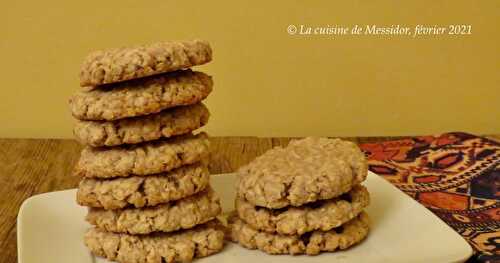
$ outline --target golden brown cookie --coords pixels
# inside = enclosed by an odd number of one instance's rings
[[[77,194],[77,201],[80,205],[92,207],[102,207],[105,209],[120,209],[128,206],[132,206],[137,208],[156,205],[173,201],[188,197],[204,190],[209,185],[209,172],[207,166],[201,163],[197,163],[190,165],[186,165],[166,173],[147,176],[137,176],[122,178],[105,179],[85,178],[80,182]]]
[[[270,233],[256,230],[234,215],[229,221],[230,227],[230,239],[249,249],[258,249],[270,254],[293,254],[291,255],[302,254],[315,255],[326,251],[331,252],[348,248],[362,241],[368,235],[369,229],[369,219],[366,213],[362,212],[358,216],[339,227],[326,231],[315,231],[300,235],[283,235]]]
[[[209,154],[209,142],[205,133],[200,133],[196,135],[188,134],[160,140],[153,141],[145,143],[132,145],[124,145],[108,148],[102,147],[98,148],[88,147],[84,148],[81,153],[80,158],[75,167],[74,174],[90,178],[113,178],[117,177],[142,176],[167,172],[173,169],[207,159]]]
[[[123,144],[135,144],[147,141],[156,140],[160,138],[167,138],[178,135],[189,133],[203,126],[208,122],[209,116],[209,110],[201,103],[193,105],[177,107],[172,109],[165,110],[158,113],[144,116],[128,118],[112,121],[85,121],[77,120],[73,131],[76,138],[80,143],[94,147],[107,146],[115,146]]]
[[[224,233],[214,220],[207,223],[188,230],[184,230],[168,233],[157,233],[146,235],[133,235],[107,232],[94,228],[88,230],[84,237],[84,243],[90,250],[94,254],[116,262],[125,263],[135,263],[139,262],[146,263],[171,262],[189,262],[194,258],[198,258],[208,256],[217,253],[223,249],[224,241]]]
[[[142,208],[128,208],[116,210],[105,210],[101,208],[91,208],[86,216],[86,220],[91,224],[105,231],[134,234],[148,234],[154,232],[170,232],[182,229],[189,229],[195,226],[212,220],[221,213],[221,208],[219,199],[209,186],[207,189],[197,194],[178,200],[152,207]]]
[[[362,212],[365,207],[369,204],[369,194],[365,186],[357,185],[351,191],[333,199],[325,200],[321,200],[298,207],[291,206],[279,209],[270,209],[262,207],[256,207],[245,200],[240,198],[236,198],[236,209],[238,216],[253,228],[262,231],[287,235],[301,235],[307,232],[317,230],[326,231],[339,226],[352,219]]]
[[[275,209],[290,206],[298,206],[315,201],[333,198],[347,192],[354,186],[364,181],[367,175],[367,163],[364,155],[357,145],[351,142],[338,139],[318,138],[309,138],[292,141],[286,148],[278,147],[273,148],[238,170],[240,180],[237,186],[238,195],[253,205]]]
[[[94,86],[124,81],[187,68],[209,62],[212,58],[212,51],[208,42],[200,40],[194,40],[190,41],[172,41],[155,43],[147,45],[132,47],[117,48],[97,51],[91,53],[85,58],[80,70],[80,85],[88,89]]]
[[[114,87],[100,88],[89,91],[79,91],[71,97],[69,103],[72,114],[76,119],[85,120],[114,120],[151,114],[173,107],[196,104],[206,98],[212,90],[213,82],[210,76],[200,72],[194,72],[190,70],[185,70],[119,83],[111,85]]]

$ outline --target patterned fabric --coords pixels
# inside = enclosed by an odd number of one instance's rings
[[[369,143],[360,145],[369,159],[369,169],[373,172],[380,175],[429,209],[466,239],[476,252],[470,262],[500,262],[500,143],[491,140],[464,133],[448,133],[437,136],[426,136],[379,143]]]

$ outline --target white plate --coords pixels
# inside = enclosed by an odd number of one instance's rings
[[[365,241],[350,249],[333,253],[324,253],[317,256],[271,256],[257,250],[247,250],[235,244],[228,244],[221,253],[195,261],[200,263],[243,262],[253,263],[290,262],[417,262],[463,262],[472,254],[472,249],[464,239],[428,210],[377,175],[370,173],[365,184],[370,192],[372,201],[367,211],[372,221],[371,232]],[[75,201],[76,189],[42,194],[26,199],[20,209],[17,221],[18,257],[20,263],[51,263],[64,262],[83,263],[96,262],[103,263],[108,261],[101,258],[94,258],[83,245],[82,236],[88,225],[84,220],[86,208],[78,206]],[[235,193],[234,185],[236,177],[233,173],[211,177],[212,185],[221,198],[224,211],[232,210]]]

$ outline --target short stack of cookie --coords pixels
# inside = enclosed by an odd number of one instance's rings
[[[191,71],[190,67],[207,63],[212,60],[212,50],[206,41],[188,41],[165,42],[142,46],[98,51],[90,54],[83,63],[80,76],[82,91],[77,92],[70,100],[71,113],[77,120],[74,130],[75,138],[85,145],[75,169],[75,174],[82,177],[77,194],[77,202],[81,205],[90,207],[86,219],[93,227],[85,234],[84,241],[93,254],[118,262],[185,262],[197,257],[208,256],[221,250],[223,246],[223,232],[215,219],[221,212],[219,199],[210,186],[208,167],[209,144],[206,133],[191,133],[208,123],[209,111],[201,102],[212,90],[213,83],[211,77],[201,72]]]
[[[363,210],[369,203],[369,194],[366,188],[360,184],[367,177],[367,164],[363,153],[354,143],[338,139],[310,138],[292,141],[286,148],[276,147],[263,154],[247,165],[239,169],[239,181],[237,187],[236,212],[229,217],[230,239],[249,249],[258,249],[271,254],[303,254],[314,255],[324,252],[347,248],[362,241],[367,235],[369,230],[369,218]]]

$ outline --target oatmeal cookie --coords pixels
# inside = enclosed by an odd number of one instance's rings
[[[221,210],[220,202],[214,191],[209,187],[205,190],[195,195],[178,200],[152,207],[142,208],[126,208],[122,210],[105,210],[101,208],[90,208],[86,218],[89,223],[103,230],[110,232],[116,232],[134,234],[148,234],[152,232],[170,232],[182,229],[190,229],[197,225],[202,224],[214,219],[220,214]]]
[[[94,147],[107,146],[115,146],[123,144],[135,144],[147,141],[156,140],[163,137],[166,138],[191,132],[203,126],[208,122],[209,116],[209,112],[205,105],[201,103],[193,105],[177,107],[154,114],[111,121],[85,121],[77,120],[73,132],[76,138],[80,143]]]
[[[83,120],[114,120],[157,113],[163,110],[179,106],[196,104],[206,98],[212,90],[213,82],[211,77],[201,72],[194,72],[190,70],[183,70],[145,78],[114,84],[112,88],[99,88],[89,91],[80,91],[73,95],[69,101],[71,113],[76,119]]]
[[[74,170],[75,175],[91,178],[103,178],[126,177],[138,175],[143,176],[154,174],[167,172],[173,169],[207,159],[209,154],[209,143],[207,133],[200,133],[196,135],[191,134],[178,136],[170,138],[133,145],[124,145],[108,148],[102,147],[98,148],[86,147],[82,150],[79,161],[77,163]]]
[[[276,210],[261,207],[257,207],[240,198],[236,198],[236,209],[239,217],[256,230],[287,235],[301,235],[307,232],[317,230],[326,231],[339,226],[352,219],[362,212],[365,207],[369,204],[369,194],[365,186],[357,185],[351,191],[333,199],[325,200],[321,200],[298,207],[291,206]]]
[[[245,199],[253,205],[275,209],[290,206],[300,206],[307,203],[325,199],[331,199],[349,191],[355,185],[364,181],[367,175],[367,163],[364,155],[357,145],[351,142],[338,139],[318,138],[307,138],[293,141],[286,148],[278,147],[273,148],[238,170],[240,180],[237,186],[238,197]]]
[[[369,220],[366,213],[362,212],[358,216],[339,227],[326,231],[315,231],[306,233],[302,235],[282,235],[259,231],[254,229],[236,216],[230,217],[230,239],[249,249],[258,249],[270,254],[290,254],[294,255],[299,254],[315,255],[324,251],[332,252],[339,249],[342,250],[350,247],[362,241],[367,235],[369,231]]]
[[[148,206],[152,206],[177,200],[193,195],[206,189],[209,183],[209,172],[206,166],[200,163],[196,163],[178,168],[167,173],[147,176],[137,176],[124,178],[106,179],[101,179],[85,178],[80,182],[77,193],[77,203],[83,206],[96,207],[101,207],[107,210],[114,209],[120,209],[128,206],[132,206],[138,208]]]
[[[80,86],[90,89],[94,86],[134,79],[166,72],[169,72],[207,63],[212,60],[212,51],[208,42],[200,40],[193,40],[191,41],[171,41],[133,47],[118,48],[96,51],[89,54],[84,60],[81,67],[80,76]]]
[[[194,258],[198,258],[208,256],[216,253],[222,250],[224,243],[224,232],[213,220],[207,223],[188,230],[184,230],[168,233],[155,233],[147,235],[132,235],[121,233],[106,232],[95,228],[89,229],[84,236],[84,242],[93,254],[103,257],[109,260],[116,261],[122,263],[135,263],[139,262],[144,263],[173,262],[189,262]]]

